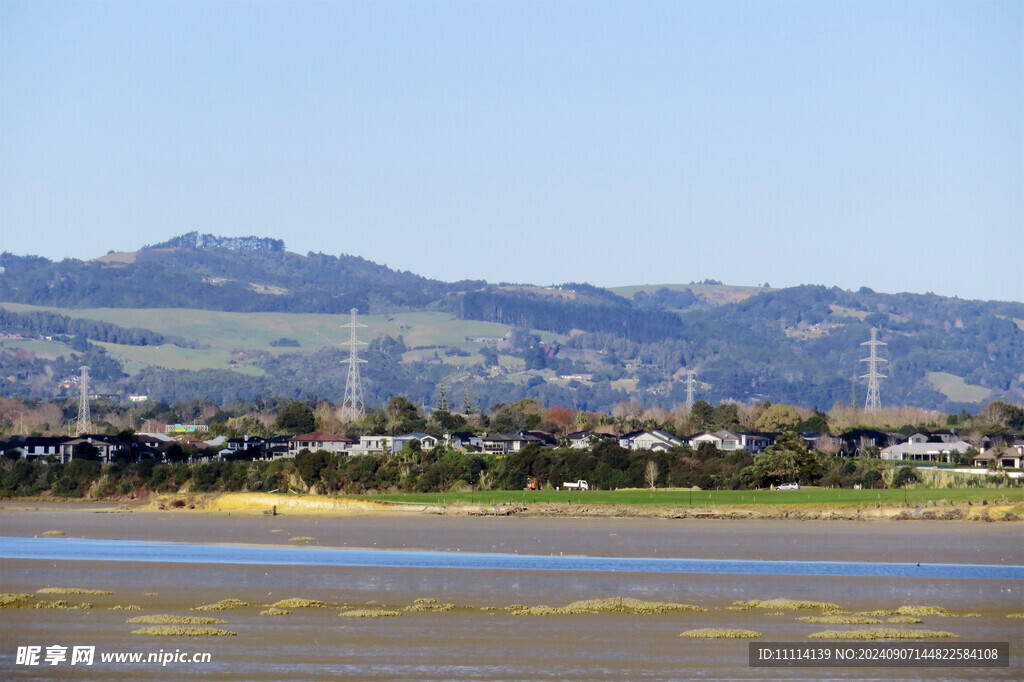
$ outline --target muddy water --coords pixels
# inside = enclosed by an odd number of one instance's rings
[[[0,678],[136,679],[141,677],[211,679],[575,679],[801,678],[1018,679],[1024,675],[1024,619],[1006,619],[1007,613],[1024,611],[1024,585],[1017,581],[795,576],[687,575],[558,571],[472,571],[447,569],[254,566],[4,560],[0,562],[3,592],[33,592],[47,584],[113,590],[113,596],[61,597],[96,604],[88,611],[0,609]],[[0,511],[0,534],[35,535],[59,529],[69,537],[207,542],[286,543],[291,536],[313,536],[322,546],[547,554],[728,559],[1024,564],[1024,544],[1019,526],[1002,524],[673,521],[653,519],[549,519],[421,517],[383,518],[275,517],[227,515]],[[977,612],[981,617],[925,617],[919,628],[954,632],[963,641],[1010,641],[1013,667],[1000,669],[879,668],[778,670],[747,667],[747,640],[688,640],[677,636],[686,629],[729,626],[760,631],[770,641],[803,641],[814,631],[857,627],[809,624],[795,620],[804,613],[728,610],[733,601],[778,597],[837,603],[850,610],[874,610],[912,604],[940,605],[955,613]],[[223,618],[238,637],[184,639],[133,636],[127,618],[144,613],[189,613],[188,608],[230,597],[263,604],[291,597],[318,599],[332,604],[405,606],[422,597],[469,607],[442,613],[405,613],[399,618],[339,619],[340,608],[298,609],[290,616],[268,617],[251,608],[206,614]],[[96,664],[85,671],[65,665],[31,669],[13,661],[17,645],[90,644],[100,651],[210,651],[211,664]],[[575,600],[618,596],[696,604],[709,612],[656,615],[594,614],[563,616],[515,616],[478,608],[515,604],[560,606]],[[115,611],[105,607],[120,603],[140,604],[142,611]]]

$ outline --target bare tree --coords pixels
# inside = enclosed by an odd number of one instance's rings
[[[842,442],[839,438],[827,435],[823,435],[817,440],[816,449],[825,454],[830,455],[836,455],[841,451]]]
[[[645,479],[647,484],[652,490],[655,489],[657,480],[659,473],[659,468],[657,462],[653,460],[648,460],[645,473]]]

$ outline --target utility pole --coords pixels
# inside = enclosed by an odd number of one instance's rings
[[[877,356],[877,347],[888,345],[877,339],[878,330],[872,327],[870,341],[859,344],[870,347],[870,356],[860,361],[868,363],[868,373],[860,377],[868,379],[867,397],[865,403],[865,411],[870,412],[876,412],[881,409],[881,403],[879,391],[879,380],[888,378],[878,372],[878,363],[888,361]]]
[[[17,429],[17,435],[25,435],[24,428],[24,423],[23,416],[28,412],[25,410],[13,410],[14,413],[18,414]]]
[[[81,366],[79,406],[77,430],[79,435],[85,434],[89,433],[92,429],[91,417],[89,399],[89,375],[90,367],[86,366]]]
[[[356,321],[357,309],[353,307],[350,311],[351,321],[347,324],[341,325],[342,328],[349,328],[351,331],[349,343],[349,358],[343,361],[349,364],[344,400],[340,410],[340,417],[342,421],[348,422],[360,418],[364,415],[364,408],[362,382],[359,370],[359,365],[367,361],[358,357],[358,346],[367,344],[357,339],[356,332],[357,328],[366,328],[367,325],[361,324]]]
[[[687,393],[686,406],[687,412],[691,412],[694,402],[694,373],[687,371]]]

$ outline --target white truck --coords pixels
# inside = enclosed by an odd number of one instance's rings
[[[580,480],[573,482],[564,482],[562,486],[564,490],[589,490],[590,488],[589,483],[585,480]]]

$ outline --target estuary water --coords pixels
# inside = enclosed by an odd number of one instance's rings
[[[92,609],[0,608],[0,679],[449,680],[902,679],[1023,679],[1024,619],[1006,617],[1024,611],[1024,544],[1020,525],[920,521],[900,523],[555,518],[337,517],[162,513],[106,513],[7,505],[0,512],[0,579],[3,592],[31,595],[31,602],[88,602]],[[939,642],[1010,642],[1011,664],[1009,668],[963,669],[920,668],[794,669],[750,668],[746,654],[749,641],[814,643],[813,633],[866,627],[900,627],[952,633],[956,638]],[[98,662],[91,667],[17,665],[18,646],[90,645],[102,652],[210,652],[211,664],[119,664]],[[779,598],[835,603],[848,612],[895,610],[902,606],[937,606],[948,612],[922,616],[919,624],[840,625],[802,620],[820,612],[737,607],[736,602]],[[691,604],[705,610],[648,615],[615,613],[526,616],[504,610],[512,605],[561,607],[575,601],[616,597]],[[215,617],[224,622],[211,625],[237,634],[223,637],[157,637],[132,634],[143,626],[128,620],[160,614]],[[762,639],[693,640],[679,634],[700,628],[737,628],[762,633]],[[323,601],[322,608],[287,608],[289,615],[263,615],[270,605],[294,598]],[[401,615],[375,618],[339,617],[348,609],[386,609]],[[212,613],[194,609],[228,598],[250,605]],[[111,594],[44,594],[36,591],[50,587],[98,589]],[[437,600],[423,610],[413,608],[418,600]],[[311,537],[310,546],[295,546],[298,537]]]
[[[819,576],[984,579],[1024,580],[1024,566],[980,564],[916,564],[869,562],[729,560],[635,557],[585,556],[555,556],[497,553],[418,551],[261,545],[205,544],[132,540],[0,536],[0,558],[12,559],[117,561],[182,563],[405,568],[428,568],[526,571],[593,571],[650,573]]]

